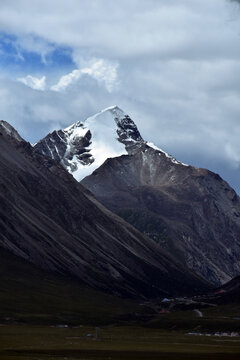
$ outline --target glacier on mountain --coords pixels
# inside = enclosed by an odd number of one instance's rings
[[[111,106],[84,120],[71,125],[64,129],[55,131],[47,136],[36,144],[33,145],[37,151],[58,161],[79,181],[90,174],[104,163],[108,158],[112,158],[124,155],[130,155],[134,153],[144,146],[147,146],[159,151],[170,159],[172,163],[178,164],[182,164],[174,158],[155,146],[154,144],[144,141],[139,132],[137,127],[130,117],[122,110],[117,106]]]

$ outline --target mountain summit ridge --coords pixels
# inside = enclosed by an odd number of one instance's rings
[[[183,164],[162,150],[158,148],[153,144],[144,140],[141,135],[134,121],[121,109],[117,105],[113,105],[104,109],[82,121],[81,120],[61,130],[56,130],[49,134],[34,145],[35,150],[40,153],[58,161],[79,181],[90,174],[108,159],[123,155],[132,155],[142,147],[147,145],[154,148],[163,153],[170,159],[177,164]]]

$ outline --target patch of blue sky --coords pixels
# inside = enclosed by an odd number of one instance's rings
[[[0,71],[6,73],[11,72],[14,76],[19,75],[25,73],[46,73],[51,72],[60,73],[64,70],[69,70],[75,67],[75,66],[72,60],[72,52],[69,47],[59,46],[55,44],[48,44],[49,51],[43,55],[39,51],[29,50],[24,49],[16,36],[11,35],[2,33],[0,35]],[[40,39],[36,38],[36,42]]]

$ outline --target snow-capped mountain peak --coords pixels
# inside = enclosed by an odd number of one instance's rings
[[[119,156],[125,154],[130,154],[142,145],[144,142],[136,126],[129,116],[117,106],[111,106],[88,118],[82,121],[79,121],[62,130],[55,131],[44,138],[34,145],[36,150],[58,161],[79,181],[86,176],[90,174],[97,168],[108,158]]]
[[[35,150],[58,161],[79,181],[90,174],[104,163],[108,158],[112,158],[124,155],[133,155],[141,148],[143,152],[148,148],[154,149],[159,155],[163,155],[164,158],[168,159],[169,164],[184,165],[168,154],[151,143],[143,140],[136,125],[133,121],[125,112],[115,105],[107,108],[88,118],[75,123],[62,130],[58,130],[51,133],[34,145]]]

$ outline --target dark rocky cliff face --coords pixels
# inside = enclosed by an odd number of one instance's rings
[[[4,248],[16,255],[42,268],[58,272],[76,278],[81,282],[89,286],[119,295],[138,297],[149,297],[165,295],[177,295],[206,289],[207,285],[198,277],[187,270],[170,255],[166,253],[151,239],[143,235],[121,219],[106,209],[66,171],[55,161],[33,151],[31,145],[23,140],[8,123],[0,123],[0,249]]]
[[[174,255],[188,267],[205,278],[215,284],[223,283],[240,274],[240,200],[234,190],[219,176],[207,170],[184,165],[176,161],[163,152],[144,144],[135,154],[109,159],[91,175],[82,180],[82,184],[87,188],[107,207],[156,241],[162,247]]]
[[[76,161],[83,165],[87,165],[91,164],[94,160],[88,149],[91,142],[91,132],[87,131],[83,136],[79,137],[75,137],[71,142],[71,147],[69,144],[68,134],[62,130],[57,130],[59,131],[54,131],[43,139],[38,142],[35,147],[35,151],[61,163],[64,167],[69,169],[74,172],[77,168],[76,162],[73,162],[74,155],[76,157]],[[81,124],[77,125],[81,128]]]

